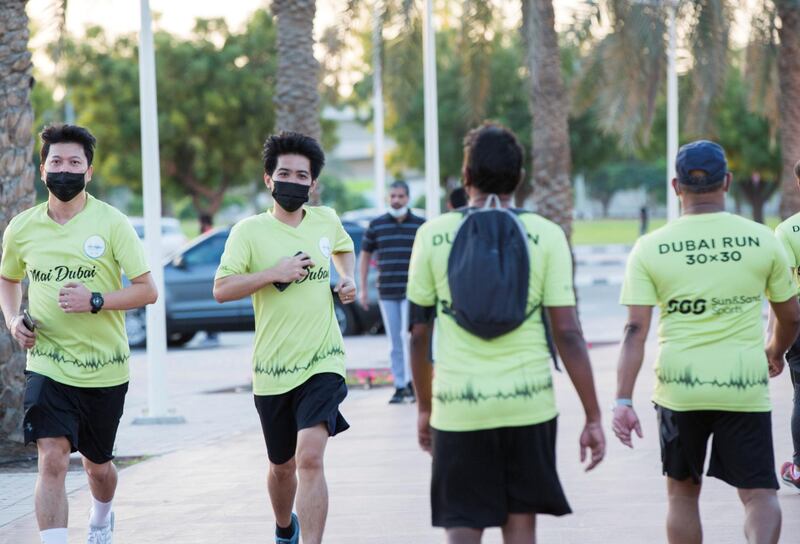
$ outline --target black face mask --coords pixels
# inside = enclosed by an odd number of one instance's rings
[[[47,172],[46,177],[46,185],[49,190],[55,197],[64,202],[69,202],[85,189],[85,173],[57,172]]]
[[[274,188],[272,192],[273,199],[287,212],[293,212],[300,208],[303,204],[309,200],[309,194],[310,186],[297,183],[289,182],[274,181]]]

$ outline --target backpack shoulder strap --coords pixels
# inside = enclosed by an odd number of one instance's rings
[[[539,309],[547,346],[554,366],[557,371],[561,372],[562,370],[560,366],[557,353],[552,335],[549,319],[546,313],[546,309],[542,304],[538,304],[532,311]],[[518,208],[508,208],[518,219],[521,215],[530,214],[534,214],[535,212],[529,210]],[[527,231],[522,224],[523,230]]]

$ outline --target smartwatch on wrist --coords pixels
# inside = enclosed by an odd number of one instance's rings
[[[98,313],[102,308],[104,304],[104,299],[101,293],[97,292],[93,292],[90,300],[91,308],[91,313],[94,314]]]

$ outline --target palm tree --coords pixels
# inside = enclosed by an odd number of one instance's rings
[[[532,165],[533,199],[538,213],[559,224],[570,239],[572,230],[573,197],[570,180],[571,159],[568,126],[569,99],[563,82],[558,39],[554,26],[554,13],[552,0],[522,0],[524,39],[527,51],[527,59],[531,83],[530,87],[533,122],[532,143]]]
[[[319,64],[313,54],[314,40],[313,30],[316,7],[316,0],[273,0],[271,7],[273,14],[277,20],[278,76],[275,89],[276,119],[276,129],[299,132],[312,137],[321,142],[322,129],[320,121]],[[317,190],[310,195],[312,204],[320,204],[319,185]]]
[[[780,46],[778,50],[780,129],[782,164],[781,184],[782,194],[780,213],[784,219],[800,210],[800,193],[797,188],[793,167],[800,158],[800,2],[796,0],[774,0],[781,23],[779,31]]]
[[[800,193],[797,188],[793,170],[794,165],[800,157],[800,78],[800,2],[796,0],[764,0],[754,13],[751,22],[751,32],[747,50],[747,58],[745,78],[748,84],[751,106],[755,111],[767,117],[772,125],[779,129],[782,162],[781,175],[781,194],[780,215],[785,218],[800,211]]]
[[[628,151],[640,149],[648,145],[655,114],[657,98],[661,92],[665,74],[667,49],[666,4],[663,0],[603,0],[612,31],[595,43],[576,88],[576,104],[579,109],[595,104],[601,114],[599,120],[605,130],[619,135],[623,148]],[[693,61],[692,70],[692,93],[688,100],[687,131],[696,134],[708,134],[712,109],[721,95],[728,65],[729,35],[733,9],[729,0],[686,0],[680,3],[678,18],[687,39],[686,48],[690,50]],[[599,17],[600,10],[598,3],[592,18]]]
[[[313,26],[316,9],[316,0],[273,0],[271,8],[277,20],[278,73],[282,75],[277,80],[275,98],[278,130],[286,130],[297,131],[320,140],[321,136],[321,128],[319,116],[320,99],[319,94],[319,64],[313,53],[314,42]]]
[[[0,232],[4,232],[12,217],[34,204],[34,169],[31,158],[33,149],[32,126],[34,118],[30,100],[30,90],[33,83],[31,56],[27,48],[29,35],[28,20],[25,9],[26,0],[6,0],[0,4]],[[0,374],[0,452],[8,451],[10,442],[21,442],[25,354],[11,337],[4,325],[4,320],[0,320],[0,360],[2,367]]]

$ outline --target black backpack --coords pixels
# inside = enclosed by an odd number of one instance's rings
[[[456,232],[448,260],[448,282],[451,294],[450,304],[443,304],[443,312],[452,316],[460,326],[469,332],[486,340],[493,339],[516,329],[538,309],[540,305],[529,307],[528,302],[531,257],[528,242],[528,232],[518,216],[529,211],[501,208],[497,195],[490,195],[483,208],[467,208],[459,210],[464,216]],[[555,361],[555,353],[553,349],[546,317],[542,311],[542,317],[549,349]]]

